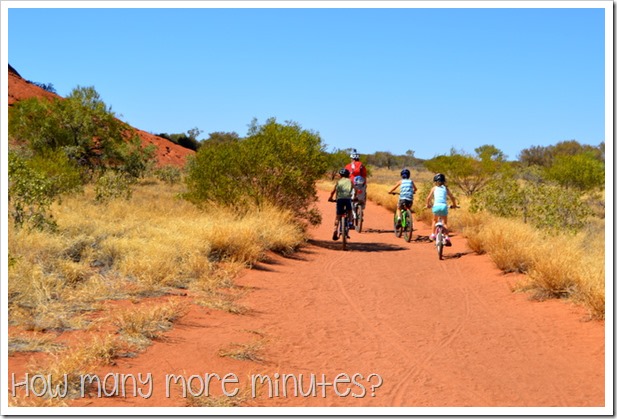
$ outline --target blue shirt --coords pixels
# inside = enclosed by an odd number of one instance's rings
[[[411,200],[413,200],[413,181],[410,179],[403,179],[401,180],[400,191],[400,199]]]

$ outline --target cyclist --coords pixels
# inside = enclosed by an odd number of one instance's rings
[[[357,202],[364,208],[366,204],[366,179],[359,175],[352,179],[353,186],[352,195],[352,201]]]
[[[432,232],[430,236],[430,241],[435,240],[435,225],[440,217],[442,217],[445,237],[445,246],[452,246],[448,233],[447,222],[448,211],[447,198],[449,197],[452,202],[452,207],[456,207],[456,200],[445,184],[446,180],[445,175],[439,173],[434,176],[433,180],[435,184],[429,193],[426,203],[427,208],[432,208],[433,215]],[[432,207],[430,206],[432,197],[434,201]]]
[[[417,188],[415,184],[410,177],[410,169],[405,168],[400,172],[401,178],[393,188],[388,192],[391,194],[398,188],[400,187],[400,192],[399,199],[396,212],[397,222],[397,226],[400,226],[401,214],[401,210],[407,209],[412,207],[413,203],[413,195],[417,192]]]
[[[334,225],[333,240],[338,240],[338,226],[343,214],[347,213],[347,220],[349,220],[349,229],[354,229],[352,218],[352,203],[351,201],[353,185],[349,178],[350,174],[346,168],[342,168],[339,172],[340,178],[335,185],[329,197],[329,201],[332,201],[336,193],[336,215]]]
[[[358,176],[361,176],[366,182],[367,175],[367,171],[365,166],[360,162],[359,155],[356,149],[352,149],[352,151],[350,154],[351,162],[344,167],[349,171],[350,175],[349,176],[352,180]]]

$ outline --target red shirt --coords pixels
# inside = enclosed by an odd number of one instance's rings
[[[345,167],[350,173],[350,179],[353,181],[354,178],[359,175],[366,179],[367,174],[366,171],[366,167],[359,161],[354,161],[350,163]]]

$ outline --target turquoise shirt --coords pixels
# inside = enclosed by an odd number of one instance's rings
[[[441,186],[437,186],[434,191],[434,204],[447,204],[447,191],[446,187],[443,185]]]

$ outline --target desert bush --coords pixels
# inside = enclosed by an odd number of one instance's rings
[[[61,195],[82,189],[79,171],[73,163],[62,153],[49,151],[32,158],[27,158],[15,152],[9,152],[9,193],[10,213],[18,228],[26,224],[37,229],[54,228],[56,225],[49,210],[53,202],[59,199]]]
[[[32,81],[27,81],[30,83],[46,91],[53,93],[57,93],[52,83],[43,83]]]
[[[254,120],[247,138],[241,141],[219,143],[206,147],[202,147],[188,164],[187,185],[188,191],[184,197],[195,203],[216,202],[238,209],[245,209],[266,204],[272,204],[285,209],[292,209],[301,217],[315,224],[320,221],[319,214],[314,207],[314,203],[317,199],[314,182],[324,174],[326,166],[321,139],[318,134],[301,128],[298,124],[291,122],[279,125],[273,117],[260,126]]]
[[[561,155],[555,157],[551,166],[546,169],[546,178],[555,181],[565,188],[574,188],[580,190],[588,190],[604,186],[605,179],[605,171],[604,162],[597,159],[591,151],[585,153],[577,154],[572,156],[566,155]]]
[[[540,229],[576,232],[583,228],[592,212],[589,206],[582,199],[581,195],[555,184],[528,182],[521,182],[511,177],[504,177],[490,183],[481,191],[472,196],[470,210],[474,212],[485,211],[498,216],[521,219]]]
[[[467,196],[471,196],[481,190],[497,176],[501,173],[509,170],[509,165],[505,160],[505,156],[502,151],[491,145],[484,145],[475,149],[475,155],[471,155],[464,152],[452,149],[449,155],[440,155],[424,162],[426,168],[434,173],[444,173],[450,184],[456,186]]]
[[[169,185],[173,185],[180,182],[182,179],[182,173],[181,169],[175,166],[167,165],[162,167],[155,169],[153,175],[158,179]]]
[[[82,176],[92,175],[102,168],[113,168],[124,171],[130,176],[141,176],[148,162],[153,159],[153,147],[142,148],[141,143],[132,128],[118,120],[93,87],[77,87],[65,98],[44,99],[32,98],[20,101],[12,106],[9,113],[9,137],[19,144],[24,144],[36,154],[52,151],[61,151],[70,159],[82,167]]]
[[[99,203],[108,203],[111,199],[120,198],[127,200],[131,199],[132,193],[131,185],[132,180],[123,173],[114,171],[107,171],[98,178],[94,186],[95,194],[95,201]]]

